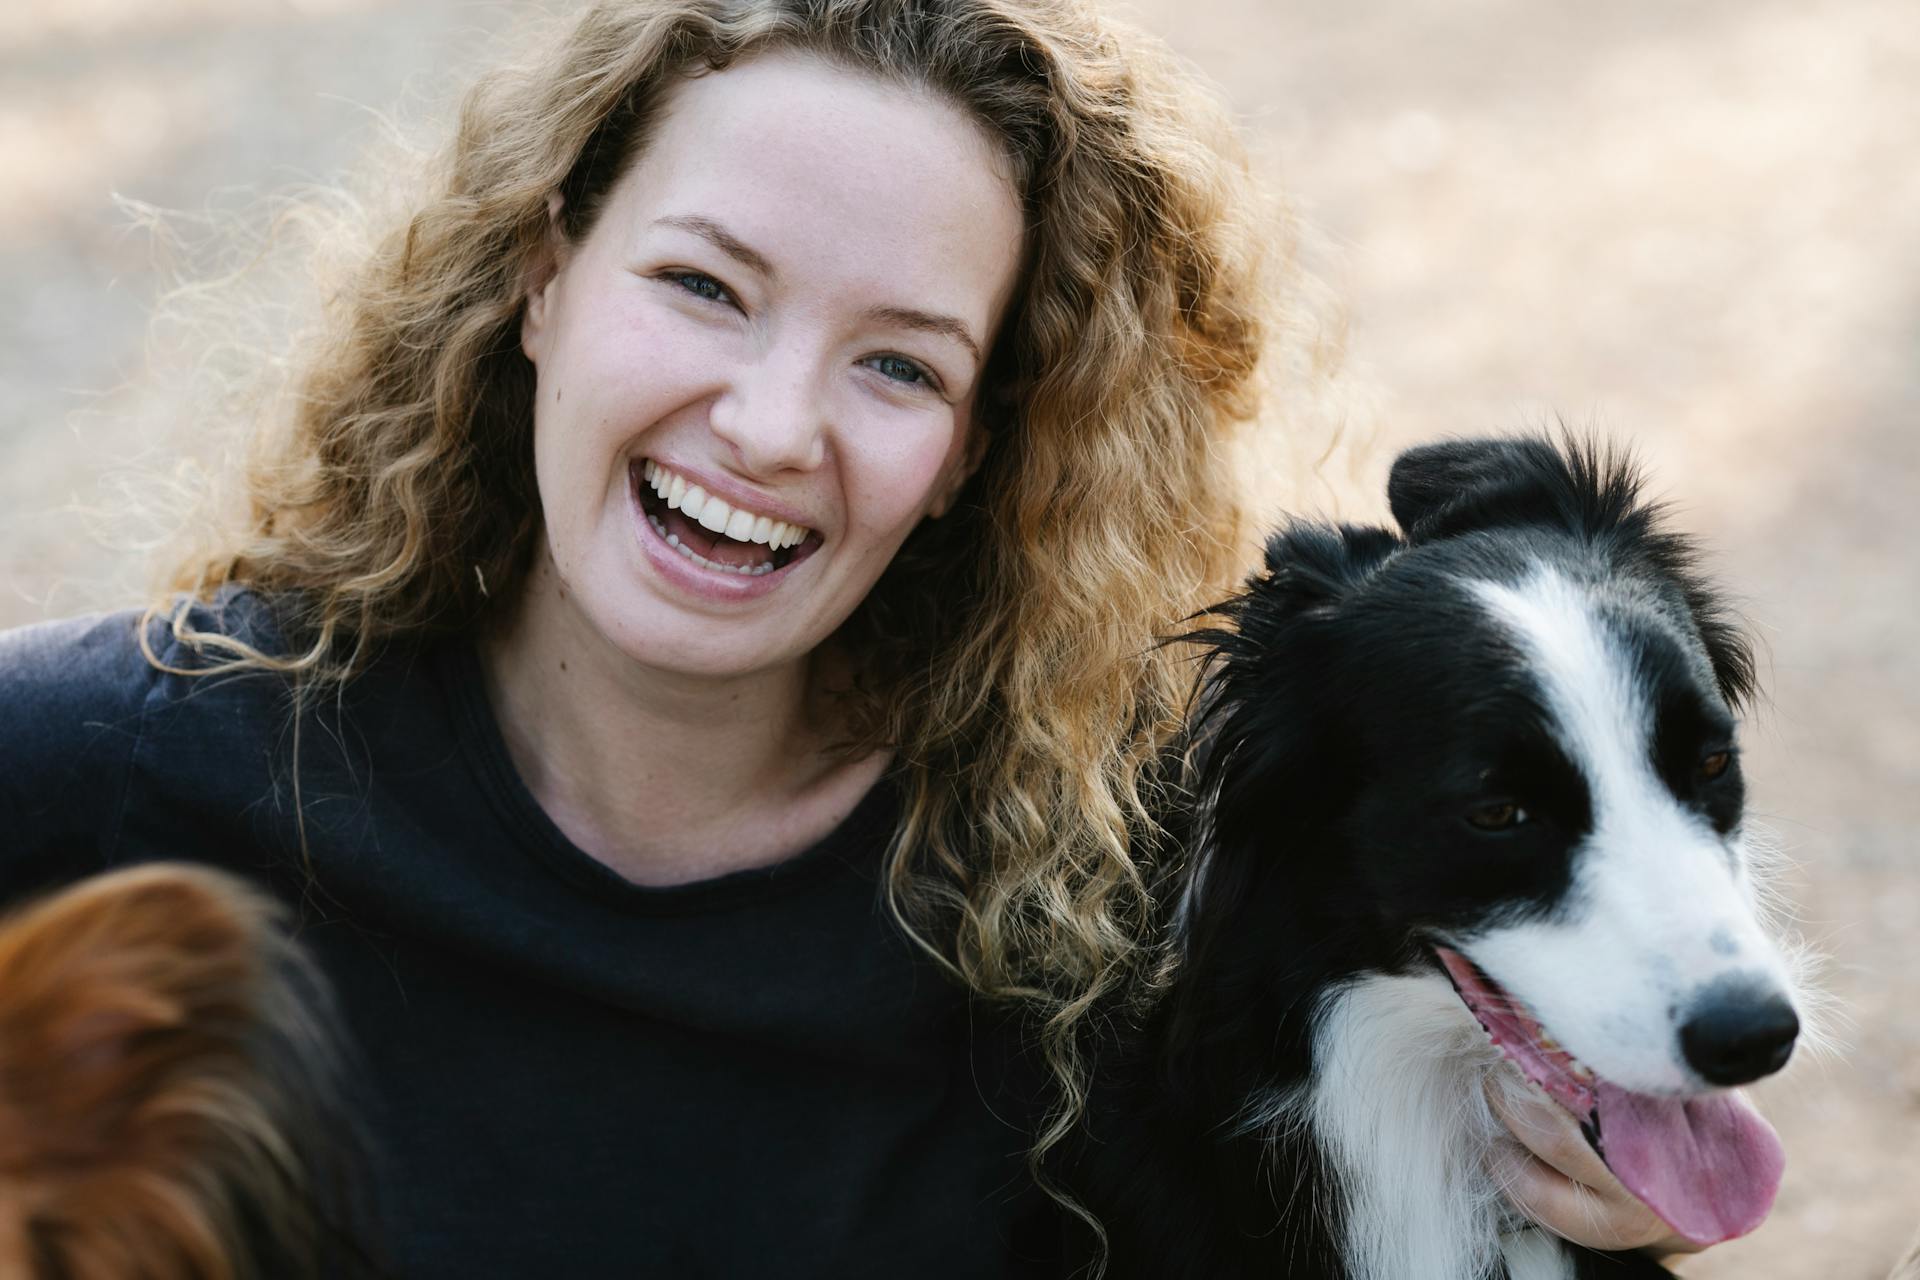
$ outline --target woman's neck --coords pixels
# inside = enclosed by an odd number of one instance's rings
[[[577,612],[542,594],[558,592],[544,564],[531,575],[522,600],[483,635],[481,650],[488,695],[514,765],[536,800],[572,842],[631,881],[651,885],[681,884],[780,861],[813,845],[842,821],[886,769],[885,755],[852,758],[834,749],[831,735],[820,722],[811,660],[739,676],[715,677],[665,670],[639,663],[616,649]]]

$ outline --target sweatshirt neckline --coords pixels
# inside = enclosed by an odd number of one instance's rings
[[[888,844],[899,815],[897,786],[891,771],[872,787],[842,822],[813,846],[778,862],[672,887],[636,884],[573,843],[542,808],[515,768],[489,699],[476,643],[466,640],[448,644],[439,665],[461,748],[484,790],[523,849],[572,888],[616,908],[643,913],[684,914],[731,909],[788,896],[833,878],[836,872],[878,884],[880,852]]]

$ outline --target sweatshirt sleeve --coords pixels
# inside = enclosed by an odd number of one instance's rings
[[[158,675],[141,654],[137,636],[139,613],[123,612],[0,632],[0,903],[37,887],[69,881],[104,868],[111,860],[146,702]]]

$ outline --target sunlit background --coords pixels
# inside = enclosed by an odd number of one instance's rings
[[[1912,524],[1920,465],[1920,10],[1909,0],[1610,0],[1605,4],[1519,0],[1181,0],[1132,10],[1222,85],[1265,168],[1319,229],[1320,267],[1347,305],[1350,360],[1377,394],[1377,439],[1352,480],[1318,491],[1350,515],[1371,516],[1394,447],[1435,435],[1571,421],[1635,443],[1766,639],[1771,700],[1747,731],[1752,797],[1798,866],[1786,886],[1846,1008],[1839,1052],[1758,1091],[1789,1145],[1790,1171],[1772,1221],[1754,1236],[1683,1265],[1689,1277],[1879,1277],[1920,1222],[1920,889],[1911,848],[1920,813],[1920,546]],[[163,273],[211,258],[132,228],[131,201],[243,226],[262,194],[338,175],[377,137],[379,111],[422,123],[524,8],[443,0],[67,0],[0,6],[0,627],[131,600],[138,566],[87,531],[114,525],[115,474],[197,433],[166,377],[149,370],[148,320]]]

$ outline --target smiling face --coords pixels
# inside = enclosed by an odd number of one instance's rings
[[[529,294],[521,344],[536,368],[535,459],[548,554],[560,588],[528,600],[648,667],[700,675],[746,674],[802,661],[856,609],[915,525],[950,504],[985,442],[972,422],[984,361],[1013,289],[1023,240],[1020,210],[992,143],[970,119],[943,101],[797,55],[775,54],[686,81],[669,94],[650,143],[609,195],[586,237],[559,250],[554,271]]]

